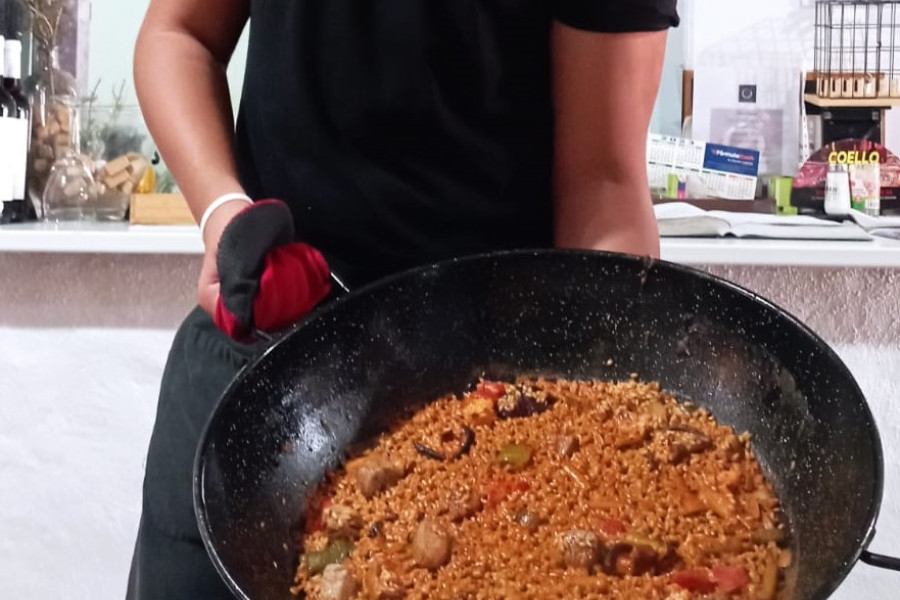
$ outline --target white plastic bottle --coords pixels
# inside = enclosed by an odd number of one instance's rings
[[[824,207],[826,214],[838,216],[843,215],[849,215],[851,210],[850,178],[847,166],[842,164],[831,164],[827,174]]]

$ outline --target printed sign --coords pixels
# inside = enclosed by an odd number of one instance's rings
[[[849,167],[852,177],[854,167],[875,164],[879,164],[880,194],[880,208],[882,214],[900,214],[900,159],[881,145],[868,140],[847,139],[828,144],[814,153],[800,169],[793,185],[790,202],[801,214],[824,215],[824,203],[827,175],[830,165],[841,164]]]
[[[651,187],[657,189],[665,189],[669,187],[668,182],[669,176],[674,175],[683,180],[692,177],[701,180],[706,193],[711,197],[735,200],[753,200],[756,194],[760,155],[758,151],[668,136],[650,135],[648,142],[648,171]]]
[[[760,153],[754,150],[745,150],[714,144],[707,144],[703,168],[708,170],[724,172],[756,177],[758,173]]]

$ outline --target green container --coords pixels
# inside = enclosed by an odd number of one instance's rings
[[[770,195],[775,199],[776,207],[776,214],[788,216],[798,214],[797,208],[791,205],[791,196],[793,187],[794,179],[790,177],[782,176],[775,176],[770,179]]]
[[[685,180],[683,176],[675,173],[670,173],[667,177],[667,183],[666,196],[670,199],[680,199],[682,195],[678,192],[685,184]]]

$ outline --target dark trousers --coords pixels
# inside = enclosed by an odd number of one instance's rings
[[[142,515],[129,578],[127,600],[229,600],[233,597],[215,570],[203,546],[193,510],[192,493],[192,466],[200,435],[220,396],[234,376],[257,352],[256,348],[237,344],[220,332],[209,316],[196,308],[185,320],[176,335],[163,376],[156,418],[147,457],[143,493]]]

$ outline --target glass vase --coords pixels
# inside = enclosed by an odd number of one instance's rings
[[[78,110],[79,101],[76,82],[72,75],[60,68],[57,48],[36,45],[32,74],[26,82],[26,90],[30,99],[32,112],[31,139],[28,162],[27,192],[29,200],[33,205],[39,217],[47,218],[48,211],[53,212],[53,208],[42,205],[47,184],[54,164],[80,149]],[[47,198],[55,198],[57,194],[50,194]]]

